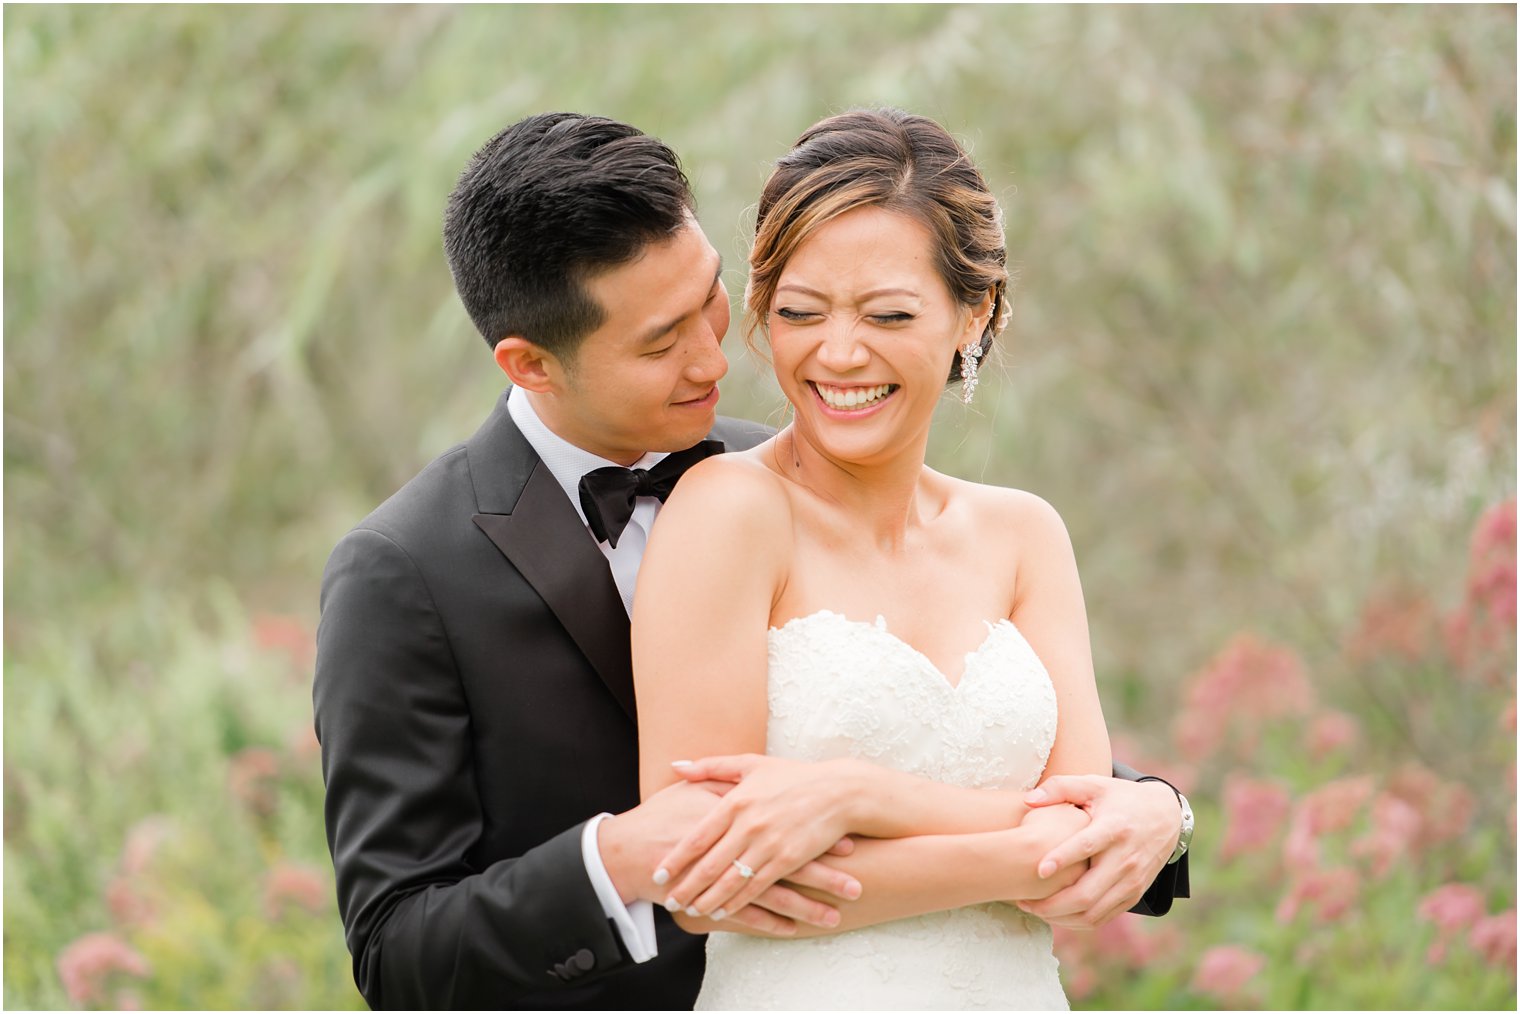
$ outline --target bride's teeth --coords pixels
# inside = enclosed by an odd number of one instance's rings
[[[828,406],[837,410],[846,410],[871,404],[892,393],[894,387],[889,384],[878,385],[874,387],[843,389],[829,387],[819,384],[813,384],[815,389]]]

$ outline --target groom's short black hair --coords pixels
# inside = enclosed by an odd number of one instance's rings
[[[677,232],[695,205],[691,189],[672,149],[633,127],[607,118],[571,113],[545,113],[525,118],[495,135],[471,158],[448,201],[444,221],[444,245],[456,288],[473,323],[492,348],[507,335],[519,335],[564,359],[572,359],[581,339],[602,324],[606,312],[587,292],[584,283],[596,274],[635,260],[647,244]]]

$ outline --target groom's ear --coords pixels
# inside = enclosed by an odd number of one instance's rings
[[[514,386],[538,393],[547,393],[552,389],[563,370],[558,361],[551,353],[520,336],[512,335],[501,339],[494,348],[493,355],[498,366],[508,377]]]

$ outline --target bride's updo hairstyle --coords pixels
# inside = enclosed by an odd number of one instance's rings
[[[924,225],[934,239],[936,266],[948,289],[963,306],[976,306],[990,289],[995,299],[980,345],[985,354],[1008,318],[1006,253],[1001,211],[978,169],[954,139],[935,121],[892,108],[852,111],[824,119],[805,131],[786,155],[779,159],[760,196],[745,301],[749,335],[764,329],[782,270],[795,251],[818,229],[841,214],[862,207],[876,207],[906,215]],[[948,382],[960,380],[960,351],[956,352]]]

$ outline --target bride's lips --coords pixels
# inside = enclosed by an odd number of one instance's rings
[[[707,393],[697,398],[673,403],[675,408],[709,409],[715,407],[720,397],[718,388],[715,384]]]
[[[816,403],[826,416],[843,419],[859,419],[874,414],[887,404],[900,389],[901,385],[888,383],[878,384],[858,384],[843,386],[807,381],[807,385],[812,392]],[[844,404],[853,399],[856,404]],[[826,398],[824,391],[825,387],[829,393]]]

